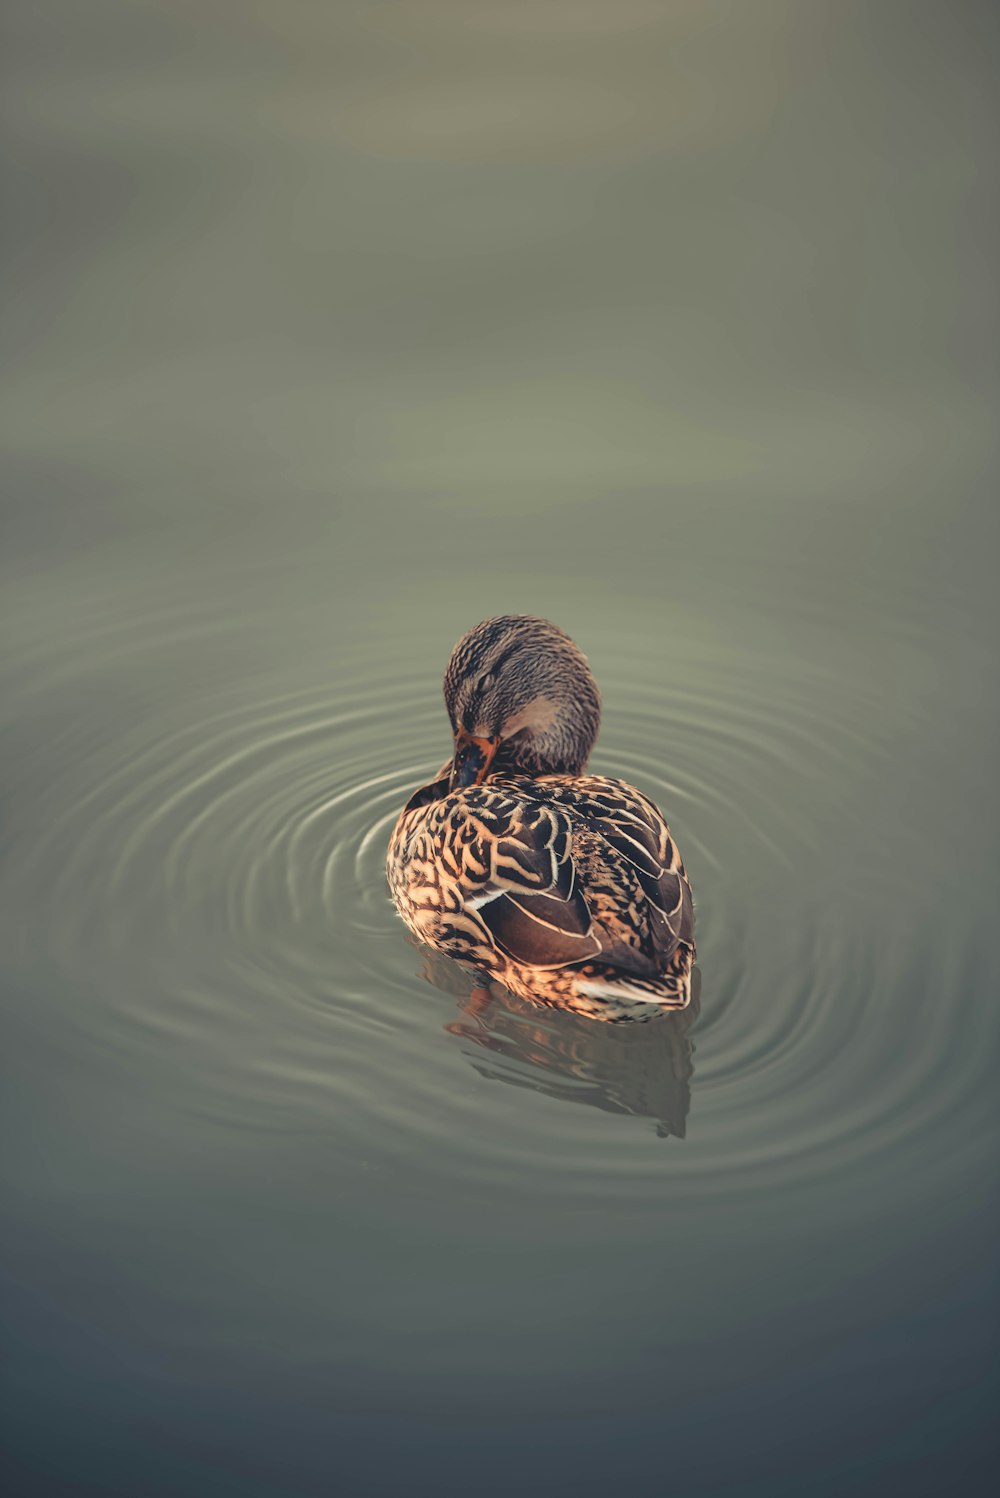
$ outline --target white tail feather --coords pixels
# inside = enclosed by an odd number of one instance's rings
[[[655,989],[651,986],[640,986],[633,981],[612,982],[595,980],[584,980],[575,984],[576,992],[591,997],[611,1000],[625,999],[662,1008],[685,1008],[690,998],[690,988],[686,983],[676,990]]]

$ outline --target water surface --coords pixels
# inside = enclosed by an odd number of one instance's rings
[[[5,549],[4,1206],[8,1462],[17,1494],[604,1493],[978,1493],[988,1486],[996,1212],[995,493],[989,24],[984,7],[732,6],[717,28],[698,6],[264,6],[102,4],[14,7],[10,243],[24,291],[10,311]],[[397,810],[449,748],[439,680],[456,636],[489,613],[524,610],[552,616],[587,652],[605,701],[594,769],[632,780],[665,808],[695,888],[702,991],[691,1013],[638,1028],[600,1026],[497,995],[472,1009],[463,975],[410,944],[384,887],[384,851]]]

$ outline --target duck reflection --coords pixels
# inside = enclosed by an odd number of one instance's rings
[[[459,1000],[459,1015],[443,1028],[459,1042],[466,1059],[482,1077],[542,1092],[561,1100],[595,1107],[605,1112],[656,1119],[658,1136],[684,1138],[690,1102],[694,1046],[689,1034],[700,1010],[700,971],[694,969],[691,1002],[685,1010],[661,1015],[641,1024],[603,1024],[561,1010],[535,1007],[495,985],[485,988],[447,958],[427,953],[422,976],[440,990]]]

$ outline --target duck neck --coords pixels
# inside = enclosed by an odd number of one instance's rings
[[[581,774],[585,768],[586,758],[570,748],[563,754],[549,746],[548,752],[529,736],[516,735],[500,744],[490,768],[490,775],[518,775],[533,778],[556,774]]]

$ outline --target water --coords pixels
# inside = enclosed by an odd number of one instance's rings
[[[229,7],[51,3],[14,10],[9,245],[24,291],[10,309],[5,547],[4,1206],[8,1491],[133,1495],[656,1491],[772,1494],[985,1491],[990,1470],[997,1122],[995,499],[990,90],[986,9],[921,7],[735,6],[711,27],[698,6],[387,7]],[[461,974],[410,945],[384,888],[384,850],[398,807],[448,752],[440,678],[453,640],[479,618],[508,609],[548,614],[586,650],[605,699],[594,769],[632,780],[665,808],[696,891],[701,987],[694,1012],[638,1028],[604,1027],[495,996],[477,1015]]]

